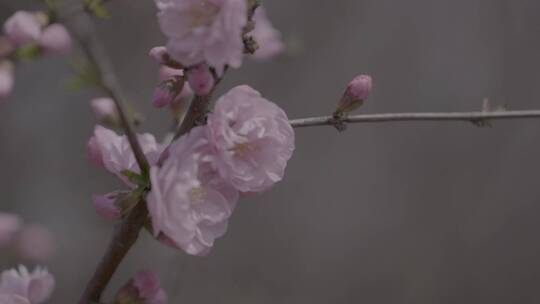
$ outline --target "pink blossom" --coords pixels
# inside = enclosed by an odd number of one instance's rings
[[[147,198],[149,211],[152,219],[153,233],[157,238],[163,232],[176,246],[193,255],[203,255],[209,252],[216,238],[220,237],[226,232],[228,219],[231,215],[238,199],[238,192],[222,179],[214,168],[216,159],[209,141],[206,137],[205,127],[197,127],[189,133],[173,143],[170,149],[170,155],[161,168],[153,167],[150,172],[152,189]]]
[[[338,113],[348,112],[352,111],[361,106],[368,97],[372,89],[372,78],[368,75],[359,75],[352,80],[348,85],[345,92],[338,105]]]
[[[268,189],[283,178],[285,169],[288,161],[291,157],[295,147],[294,142],[295,137],[294,132],[284,111],[275,104],[265,99],[256,91],[248,86],[239,86],[234,88],[218,100],[214,112],[208,116],[208,127],[209,137],[214,145],[221,160],[219,164],[219,171],[224,178],[230,181],[235,188],[242,192],[260,192]]]
[[[18,237],[17,248],[20,256],[29,260],[41,262],[45,261],[51,258],[56,249],[54,236],[50,230],[46,226],[31,224],[33,225],[25,225],[20,233]]]
[[[257,8],[253,17],[253,21],[255,21],[255,29],[250,33],[255,39],[259,47],[252,57],[259,60],[269,59],[278,55],[284,51],[285,47],[280,32],[274,28],[267,16],[266,10],[262,7]]]
[[[93,203],[97,213],[103,218],[107,220],[116,220],[121,218],[122,211],[118,205],[118,199],[124,195],[121,191],[116,191],[103,195],[93,195]]]
[[[70,35],[68,31],[64,25],[56,23],[48,26],[45,28],[39,40],[40,46],[48,53],[53,54],[57,54],[62,55],[70,52],[72,45],[72,40]]]
[[[213,75],[210,72],[209,67],[205,64],[200,64],[196,66],[191,68],[187,72],[188,81],[190,86],[194,93],[200,96],[208,95],[213,88],[215,83]]]
[[[0,100],[10,95],[13,89],[14,84],[13,65],[11,62],[7,61],[0,61]]]
[[[0,248],[1,248],[9,244],[13,240],[15,235],[21,227],[22,223],[21,219],[16,215],[13,214],[3,213],[0,212]]]
[[[101,153],[101,149],[99,145],[95,136],[92,136],[88,142],[87,145],[86,149],[87,155],[87,159],[93,164],[98,167],[104,167],[103,157]]]
[[[32,13],[24,11],[18,11],[13,15],[9,18],[8,18],[4,24],[4,31],[7,36],[14,42],[19,45],[36,42],[40,38],[41,34],[41,26],[38,19]]]
[[[247,23],[247,0],[155,0],[159,10],[158,17],[162,31],[169,40],[166,47],[171,57],[185,66],[190,66],[205,62],[216,69],[219,75],[223,72],[225,65],[237,68],[242,64],[244,46],[242,38],[243,30]]]
[[[119,123],[120,118],[115,104],[113,99],[106,97],[96,98],[92,100],[90,104],[95,116],[97,121],[101,123],[105,123],[114,125]]]
[[[55,284],[55,279],[45,268],[37,267],[30,273],[25,266],[20,265],[17,269],[13,269],[7,270],[1,273],[0,284],[0,299],[5,299],[9,301],[5,303],[15,303],[20,304],[24,303],[31,304],[40,304],[47,300],[52,294]]]
[[[89,142],[93,156],[88,157],[92,159],[102,160],[104,167],[110,172],[117,175],[120,178],[130,187],[135,186],[121,173],[126,170],[140,174],[140,170],[128,140],[126,136],[121,136],[110,130],[98,125],[95,127],[93,139],[91,138]],[[153,135],[146,133],[137,135],[139,143],[150,164],[156,164],[164,147],[156,141]],[[97,155],[101,155],[100,159]]]

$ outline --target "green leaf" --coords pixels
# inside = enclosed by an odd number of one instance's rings
[[[85,8],[95,16],[101,18],[109,18],[110,16],[108,10],[104,7],[103,2],[105,1],[101,0],[85,0]]]
[[[144,191],[145,188],[149,185],[148,178],[144,175],[139,174],[129,170],[124,170],[123,172],[122,170],[122,175],[126,176],[129,180],[131,182],[142,187],[143,190],[140,191]]]
[[[70,79],[66,81],[66,89],[71,91],[75,91],[87,87],[95,87],[99,86],[101,82],[100,79],[99,72],[95,66],[85,61],[71,62],[71,67],[75,74],[75,76]]]
[[[40,47],[36,45],[25,45],[18,48],[17,49],[15,55],[16,58],[21,61],[30,61],[35,59],[40,56],[42,52]]]

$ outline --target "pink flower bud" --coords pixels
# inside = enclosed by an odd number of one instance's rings
[[[9,244],[13,240],[15,235],[19,230],[21,226],[22,222],[20,218],[14,214],[0,213],[0,248],[1,248]]]
[[[1,61],[0,64],[0,100],[1,100],[11,94],[14,84],[13,65],[11,62],[7,61]]]
[[[163,304],[167,303],[167,296],[163,288],[161,288],[160,280],[158,276],[154,271],[145,270],[138,273],[120,290],[116,296],[115,303],[133,303],[156,304]]]
[[[4,31],[7,36],[14,42],[19,45],[36,42],[39,38],[41,34],[41,26],[38,20],[33,13],[28,12],[24,11],[18,11],[13,15],[9,18],[8,18],[4,24]]]
[[[16,48],[14,44],[8,37],[4,36],[0,36],[0,59],[8,56],[13,52],[14,52]]]
[[[111,98],[96,98],[91,101],[91,106],[95,116],[98,122],[102,123],[115,125],[119,123],[119,115],[116,106],[114,102]]]
[[[125,197],[123,192],[117,191],[102,195],[93,195],[93,203],[97,213],[103,218],[107,220],[116,220],[121,218],[122,211],[118,203],[119,199],[121,199]]]
[[[208,95],[213,88],[215,81],[212,74],[210,72],[208,65],[204,64],[200,64],[196,66],[191,68],[187,72],[188,81],[191,88],[195,94],[201,96]]]
[[[46,53],[62,55],[70,52],[72,45],[72,40],[70,35],[66,28],[61,24],[52,24],[45,28],[41,37],[40,38],[39,43]]]
[[[170,105],[181,93],[183,91],[185,82],[184,77],[180,76],[175,76],[163,82],[155,89],[153,99],[153,105],[158,108],[161,108]]]
[[[162,46],[158,46],[160,47],[155,47],[150,50],[149,52],[149,56],[158,63],[161,64],[165,64],[166,61],[168,56],[166,47]]]
[[[164,86],[160,85],[155,89],[153,97],[153,102],[154,107],[159,108],[161,108],[169,105],[173,100],[176,97],[172,91],[165,85]]]
[[[349,84],[342,98],[339,103],[337,113],[346,113],[352,111],[361,106],[368,97],[372,89],[372,78],[368,75],[359,75],[352,80]]]
[[[18,238],[18,250],[20,255],[24,258],[34,261],[42,262],[47,260],[55,253],[55,239],[52,233],[47,227],[39,225],[26,225],[22,230]]]

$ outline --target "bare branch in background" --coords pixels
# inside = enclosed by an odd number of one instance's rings
[[[337,119],[332,116],[326,116],[306,118],[296,119],[289,121],[294,128],[299,128],[319,126],[336,126],[336,124],[359,123],[373,123],[388,122],[411,121],[461,121],[470,122],[476,125],[483,125],[492,120],[515,119],[521,119],[540,118],[540,110],[525,110],[521,111],[480,112],[460,112],[438,113],[395,113],[373,114],[351,115],[341,119]]]

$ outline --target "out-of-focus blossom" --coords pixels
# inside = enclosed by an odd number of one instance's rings
[[[119,206],[120,201],[126,197],[126,192],[122,191],[116,191],[103,195],[93,195],[93,203],[97,213],[103,218],[107,220],[116,220],[121,218],[122,212],[120,204]]]
[[[45,28],[39,40],[39,44],[44,50],[46,52],[50,54],[55,54],[62,55],[70,52],[72,45],[72,40],[71,36],[65,26],[61,24],[55,23],[50,25]]]
[[[210,140],[214,144],[220,159],[217,163],[222,177],[230,181],[235,188],[242,192],[260,192],[268,189],[283,178],[285,169],[288,161],[291,157],[295,147],[294,143],[295,134],[284,111],[275,104],[265,99],[256,91],[248,86],[239,86],[234,88],[218,100],[215,108],[208,118],[208,131]]]
[[[209,67],[205,64],[200,64],[196,66],[191,68],[187,72],[188,81],[191,88],[195,94],[201,96],[208,95],[213,88],[215,83],[213,75],[210,72]]]
[[[9,244],[14,238],[16,233],[20,230],[22,223],[21,219],[17,215],[5,213],[0,212],[0,249]]]
[[[13,303],[20,304],[24,303],[31,304],[40,304],[49,299],[53,291],[55,284],[55,279],[45,268],[37,267],[31,272],[24,266],[21,265],[16,269],[7,270],[1,273],[0,284],[0,300],[7,300],[1,304]]]
[[[226,65],[237,68],[242,64],[244,46],[242,38],[243,30],[247,23],[247,0],[155,0],[159,10],[158,17],[162,31],[168,37],[167,50],[171,57],[185,66],[192,66],[204,62],[215,68],[220,75]]]
[[[56,248],[54,235],[52,233],[47,227],[40,225],[28,224],[23,226],[23,228],[17,238],[17,249],[21,257],[32,261],[43,262],[51,258],[54,253]]]
[[[154,271],[148,270],[144,270],[139,272],[120,290],[116,296],[115,303],[163,304],[167,304],[167,296],[165,291],[161,286],[160,280],[158,276]]]
[[[4,99],[5,98],[10,95],[13,89],[14,83],[14,71],[13,73],[14,68],[12,63],[8,61],[0,61],[0,100]]]
[[[349,83],[343,96],[339,102],[338,107],[336,113],[346,113],[354,110],[361,106],[368,97],[372,89],[372,80],[371,76],[367,75],[360,75],[356,77]]]
[[[96,98],[91,101],[91,107],[98,122],[113,125],[119,124],[120,118],[116,106],[114,102],[111,98],[105,97],[100,98]]]
[[[228,219],[231,215],[238,199],[238,192],[219,176],[215,168],[217,159],[213,153],[213,149],[206,135],[205,127],[197,127],[189,133],[173,143],[170,149],[169,156],[161,168],[153,167],[150,173],[152,185],[152,189],[147,198],[149,211],[151,216],[154,236],[159,237],[162,232],[177,246],[189,254],[196,255],[203,255],[208,253],[216,238],[220,237],[226,232]]]
[[[124,176],[123,171],[128,170],[136,173],[140,173],[140,169],[138,165],[128,140],[126,136],[121,136],[110,130],[98,125],[95,128],[93,138],[90,139],[88,146],[93,148],[87,150],[92,151],[92,156],[89,157],[95,164],[100,162],[95,160],[101,160],[105,168],[110,172],[115,174],[125,182],[129,187],[135,186]],[[162,145],[157,142],[153,135],[147,133],[136,135],[139,143],[150,164],[155,164],[159,159],[160,155],[164,148]]]
[[[269,59],[278,55],[284,51],[285,45],[282,40],[281,33],[273,27],[264,8],[262,6],[257,8],[252,19],[255,23],[255,29],[250,34],[254,37],[258,47],[257,51],[253,54],[253,58],[261,60]]]
[[[1,59],[8,56],[13,52],[14,52],[16,48],[14,44],[8,37],[4,36],[0,36],[0,59]]]
[[[19,45],[30,43],[37,42],[40,37],[42,32],[40,23],[38,19],[33,13],[24,11],[19,11],[6,20],[3,28],[6,35],[14,42]]]

